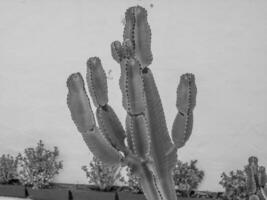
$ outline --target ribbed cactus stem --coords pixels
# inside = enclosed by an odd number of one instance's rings
[[[172,173],[171,169],[173,169],[173,165],[177,159],[176,156],[171,156],[166,154],[170,151],[169,150],[173,145],[169,136],[162,105],[161,101],[155,82],[152,72],[149,68],[145,68],[142,72],[142,76],[144,81],[144,88],[147,107],[147,113],[151,135],[151,156],[154,162],[153,167],[158,187],[163,197],[164,198],[170,200],[176,200],[176,194],[174,189],[174,185],[171,174]]]
[[[111,51],[113,59],[119,63],[119,65],[122,60],[123,58],[122,46],[120,42],[119,41],[115,41],[111,43]]]
[[[133,153],[143,159],[143,160],[147,158],[149,153],[150,153],[149,150],[150,139],[149,137],[150,133],[146,118],[145,117],[145,116],[141,114],[142,115],[130,116],[132,115],[127,115],[127,120],[128,120],[127,124],[129,124],[129,137],[131,141],[132,149]]]
[[[93,130],[95,127],[95,121],[93,112],[90,103],[89,99],[86,93],[84,85],[84,81],[80,73],[74,73],[69,76],[69,77],[67,81],[67,86],[69,90],[67,98],[67,103],[71,113],[72,118],[78,129],[81,133],[85,133],[90,130]]]
[[[127,149],[124,142],[125,136],[126,138],[125,132],[117,116],[113,110],[109,105],[107,105],[103,107],[98,107],[96,113],[98,123],[102,131],[105,136],[116,149],[123,152],[127,152]]]
[[[178,110],[178,112],[174,121],[172,129],[172,138],[174,143],[177,148],[180,148],[185,145],[186,142],[189,138],[192,132],[193,120],[193,110],[195,106],[196,102],[196,95],[197,91],[195,81],[194,75],[192,74],[185,74],[180,77],[180,81],[179,85],[177,89],[177,101],[176,105]]]
[[[122,64],[122,74],[121,81],[122,87],[121,85],[123,97],[123,105],[126,111],[131,114],[133,115],[140,114],[145,112],[145,100],[143,86],[143,79],[142,81],[140,66],[137,60],[133,59],[125,59]]]
[[[108,140],[102,134],[100,129],[96,127],[93,131],[89,131],[85,134],[82,134],[83,138],[89,149],[94,155],[95,156],[103,162],[111,165],[118,164],[120,163],[122,159],[122,155],[112,146],[110,144]]]
[[[84,85],[84,81],[80,73],[75,73],[70,75],[67,81],[67,86],[69,90],[67,98],[67,103],[71,113],[72,118],[78,129],[81,133],[84,140],[91,152],[97,157],[108,164],[114,164],[119,163],[122,158],[121,154],[117,150],[113,148],[102,134],[100,130],[96,126],[94,115],[90,103],[89,99],[86,93]]]
[[[257,190],[255,178],[252,168],[249,166],[248,165],[245,169],[246,175],[246,179],[247,189],[249,194],[253,194],[256,193]]]
[[[98,57],[91,57],[87,62],[87,81],[89,89],[89,91],[93,100],[95,106],[97,107],[106,105],[108,102],[108,96],[107,81],[105,72],[102,66],[101,61]]]
[[[143,68],[146,67],[151,64],[151,63],[153,59],[151,51],[151,32],[150,27],[147,21],[147,11],[143,8],[139,6],[135,6],[128,9],[125,14],[126,23],[125,25],[123,37],[125,39],[123,40],[130,39],[133,45],[135,56],[140,62]]]
[[[151,32],[150,27],[147,21],[147,11],[138,5],[127,9],[125,16],[126,21],[123,36],[123,42],[115,41],[111,45],[111,49],[112,57],[120,64],[121,70],[121,76],[119,82],[120,88],[122,92],[122,103],[124,108],[127,113],[126,122],[126,133],[124,130],[117,116],[112,108],[108,103],[108,93],[106,75],[99,58],[95,57],[90,58],[87,63],[87,82],[90,94],[96,107],[96,115],[99,127],[96,124],[90,102],[85,90],[83,78],[79,73],[73,74],[68,78],[67,85],[69,90],[67,102],[71,113],[72,118],[87,145],[92,153],[102,161],[112,165],[120,163],[123,166],[129,166],[134,175],[138,176],[145,196],[149,200],[177,200],[172,173],[172,171],[177,161],[177,148],[182,147],[191,135],[193,120],[193,110],[195,106],[196,96],[196,89],[194,75],[190,74],[182,75],[177,91],[177,103],[178,113],[173,126],[171,139],[168,131],[164,112],[160,97],[152,72],[148,67],[151,63],[153,59],[151,51]],[[259,179],[264,181],[264,177],[260,175]],[[252,168],[249,168],[251,173],[254,175]],[[127,146],[125,142],[125,137],[127,140]]]
[[[265,187],[267,180],[266,172],[265,167],[261,166],[259,168],[259,172],[258,176],[259,184],[260,187]]]

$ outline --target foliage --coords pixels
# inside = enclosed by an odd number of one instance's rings
[[[82,169],[86,174],[87,179],[90,184],[93,184],[98,187],[99,190],[104,191],[110,191],[113,186],[115,185],[119,182],[125,183],[125,181],[121,174],[121,167],[117,165],[110,166],[106,165],[99,160],[95,157],[94,156],[92,160],[89,164],[89,167],[85,166],[82,166]]]
[[[56,161],[59,155],[58,147],[54,147],[54,151],[47,150],[44,145],[41,139],[35,148],[26,148],[24,151],[24,155],[20,154],[18,156],[19,174],[19,178],[22,183],[27,186],[31,186],[33,189],[42,188],[46,188],[50,186],[53,179],[55,175],[59,174],[59,170],[63,168],[62,161]]]
[[[234,171],[231,171],[228,176],[224,171],[221,176],[221,180],[218,184],[222,185],[225,190],[224,195],[225,198],[231,200],[243,200],[247,198],[246,180],[246,176],[243,170],[238,170]]]
[[[17,169],[18,163],[17,159],[12,156],[11,157],[8,153],[7,155],[3,154],[0,158],[0,184],[9,184],[15,181],[18,177]]]
[[[219,183],[223,186],[225,190],[224,195],[225,198],[230,200],[234,200],[257,199],[266,199],[267,194],[266,189],[267,176],[265,171],[265,167],[261,166],[258,165],[258,158],[254,156],[250,156],[248,160],[248,164],[245,166],[243,170],[241,170],[231,171],[228,176],[226,173],[222,173],[221,178],[222,178],[220,182]]]
[[[198,160],[194,160],[190,161],[190,163],[187,162],[183,163],[182,161],[178,160],[175,167],[173,171],[173,178],[177,189],[181,191],[185,191],[186,192],[186,196],[189,196],[190,192],[196,189],[204,178],[204,171],[198,169],[196,165],[197,161]]]
[[[127,176],[128,178],[127,185],[131,191],[131,192],[136,193],[142,193],[142,188],[139,181],[139,178],[133,174],[131,168],[127,167]]]

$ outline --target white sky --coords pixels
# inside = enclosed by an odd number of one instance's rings
[[[120,73],[118,64],[112,59],[110,52],[110,43],[115,40],[121,40],[123,27],[121,22],[125,11],[128,7],[139,4],[147,8],[152,32],[152,50],[154,59],[151,66],[160,91],[169,129],[177,112],[175,105],[176,99],[176,89],[180,75],[187,72],[195,73],[198,92],[195,114],[193,134],[186,146],[179,153],[179,158],[185,161],[199,159],[199,167],[207,173],[200,189],[207,190],[222,190],[218,184],[221,172],[236,169],[242,169],[250,155],[257,155],[261,164],[267,166],[267,151],[266,140],[267,120],[266,116],[267,88],[266,72],[267,62],[267,0],[236,0],[232,1],[208,0],[129,1],[121,0],[44,0],[0,0],[0,7],[0,154],[7,153],[15,154],[27,147],[35,145],[40,138],[49,147],[58,146],[64,163],[64,169],[56,180],[61,182],[86,183],[86,178],[80,166],[89,163],[91,155],[71,119],[66,103],[66,79],[70,74],[78,71],[84,74],[86,60],[92,56],[99,56],[106,70],[112,70],[113,80],[108,80],[110,103],[124,122],[125,113],[121,105],[121,96],[118,84]],[[155,5],[150,9],[150,3]]]

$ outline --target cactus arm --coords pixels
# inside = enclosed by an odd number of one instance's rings
[[[96,113],[98,123],[103,133],[113,146],[117,149],[123,152],[127,152],[127,148],[124,143],[125,136],[126,138],[125,132],[117,116],[111,107],[107,104],[106,106],[102,107],[98,107]]]
[[[260,187],[265,187],[265,185],[267,181],[266,172],[265,167],[261,166],[259,168],[259,172],[258,176],[259,184]]]
[[[188,115],[187,114],[177,113],[177,114],[173,123],[172,130],[172,138],[176,148],[180,148],[183,147],[190,136],[192,131],[193,118],[193,114],[192,113]]]
[[[131,114],[134,115],[143,113],[145,110],[145,100],[143,86],[143,81],[141,75],[140,67],[138,61],[134,59],[125,59],[122,63],[122,72],[121,85],[123,96],[123,105],[126,111]]]
[[[186,142],[189,138],[192,132],[193,122],[193,110],[195,106],[196,102],[196,93],[197,91],[195,83],[195,79],[193,74],[185,74],[180,77],[180,82],[177,91],[177,103],[176,103],[178,111],[179,111],[174,121],[172,128],[172,138],[176,148],[180,148],[185,145]]]
[[[143,71],[144,88],[147,105],[147,112],[150,130],[151,132],[151,156],[154,162],[153,166],[158,187],[161,193],[165,199],[172,200],[176,200],[176,194],[174,188],[174,184],[172,180],[171,171],[173,169],[174,165],[176,159],[175,153],[169,154],[167,155],[169,148],[173,146],[168,132],[164,114],[163,109],[158,91],[151,70],[146,67]]]
[[[126,23],[125,25],[123,37],[125,39],[123,40],[130,39],[133,45],[136,58],[140,61],[142,67],[146,67],[152,63],[153,57],[151,51],[151,30],[149,25],[147,21],[147,11],[143,8],[139,6],[135,6],[128,9],[125,14]]]
[[[165,155],[172,144],[168,131],[162,106],[159,94],[154,80],[153,75],[150,69],[146,68],[147,70],[145,73],[144,71],[142,75],[144,82],[144,87],[146,103],[147,107],[146,114],[149,122],[149,126],[151,133],[151,140],[153,151],[151,153],[155,158],[156,165],[160,168],[159,165],[164,164],[160,162],[165,159]]]
[[[180,78],[180,82],[178,87],[177,90],[177,100],[176,104],[177,108],[181,113],[185,114],[189,112],[192,112],[196,104],[196,96],[197,90],[195,82],[195,78],[193,74],[187,73],[188,74],[183,74]]]
[[[251,165],[249,165],[245,167],[245,171],[247,176],[246,175],[246,180],[247,190],[249,194],[255,194],[257,189],[255,180],[254,175],[254,173],[251,167],[249,166]]]
[[[126,137],[125,132],[117,116],[113,110],[108,104],[108,98],[107,81],[105,72],[101,63],[101,60],[97,57],[90,57],[87,63],[87,81],[90,93],[95,105],[97,108],[96,114],[98,123],[104,136],[108,139],[112,146],[113,146],[118,150],[125,152],[127,151],[124,141],[125,137]]]
[[[103,162],[111,165],[118,164],[120,163],[122,159],[122,155],[112,146],[110,144],[108,140],[104,137],[99,128],[95,127],[92,131],[88,131],[87,133],[82,133],[83,138],[89,149],[94,155],[96,157]]]
[[[114,60],[120,64],[120,61],[121,63],[123,57],[122,52],[122,46],[120,42],[119,41],[115,41],[111,43],[111,53]]]
[[[130,39],[125,39],[122,45],[119,41],[115,41],[111,43],[111,52],[113,59],[119,63],[119,64],[121,63],[123,59],[129,59],[134,57],[134,49],[133,44]]]
[[[104,137],[96,126],[93,112],[90,105],[90,102],[86,93],[83,79],[80,73],[75,73],[70,75],[67,81],[67,85],[69,92],[67,98],[67,103],[71,113],[72,118],[78,129],[81,133],[86,144],[93,154],[104,162],[111,164],[117,163],[121,160],[121,156],[118,151],[113,148]]]
[[[91,57],[87,62],[87,76],[86,76],[89,89],[89,91],[93,100],[95,106],[97,107],[106,105],[108,102],[108,96],[107,81],[105,72],[102,66],[101,61],[98,57]]]
[[[69,77],[67,81],[68,93],[67,98],[67,102],[69,109],[70,110],[72,119],[80,132],[85,133],[90,130],[93,130],[95,126],[95,121],[93,112],[90,105],[90,102],[85,90],[84,83],[83,79],[80,73],[74,73],[69,76]]]

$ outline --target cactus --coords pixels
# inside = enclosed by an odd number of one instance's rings
[[[124,16],[126,20],[123,37],[123,42],[115,41],[111,43],[111,51],[113,59],[120,64],[121,70],[121,75],[119,83],[122,94],[122,105],[127,113],[125,125],[125,131],[116,114],[108,102],[108,92],[106,76],[103,68],[100,59],[96,57],[89,58],[87,65],[87,75],[86,77],[90,95],[96,108],[96,118],[99,126],[97,126],[93,111],[88,97],[86,91],[84,81],[80,73],[74,73],[70,75],[67,81],[68,92],[67,103],[73,120],[89,149],[94,155],[103,162],[112,165],[130,166],[132,174],[139,177],[140,184],[145,195],[148,200],[177,200],[172,174],[174,168],[177,160],[177,150],[185,145],[191,134],[193,123],[193,112],[196,102],[196,95],[197,91],[195,83],[195,78],[193,74],[185,74],[180,77],[180,82],[177,91],[177,105],[178,112],[172,127],[171,138],[168,131],[164,113],[160,97],[152,72],[148,67],[151,63],[153,59],[151,51],[151,30],[147,20],[147,11],[143,8],[138,6],[128,8]]]
[[[249,197],[249,199],[253,200],[256,199],[263,200],[267,200],[267,185],[266,187],[267,179],[266,174],[265,167],[261,166],[259,168],[258,164],[258,160],[257,157],[253,156],[251,156],[250,158],[249,156],[248,162],[249,162],[247,166],[245,166],[246,178],[246,185]]]

